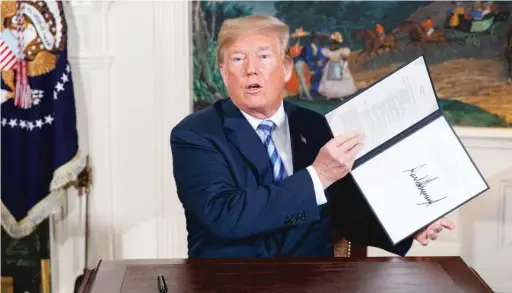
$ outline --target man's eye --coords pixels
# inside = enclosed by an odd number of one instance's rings
[[[270,55],[266,54],[261,55],[261,58],[264,59],[269,59],[270,57]]]

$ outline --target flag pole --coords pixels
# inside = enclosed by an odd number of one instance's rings
[[[38,230],[40,246],[40,253],[41,257],[40,264],[40,278],[41,286],[40,293],[51,293],[50,278],[50,254],[48,242],[49,242],[49,221],[47,218],[40,226]]]
[[[76,278],[74,288],[74,293],[83,292],[83,287],[88,285],[83,283],[84,281],[92,271],[88,269],[88,257],[89,235],[89,210],[90,190],[92,183],[92,170],[90,164],[89,155],[86,158],[86,166],[76,182],[75,186],[79,191],[79,196],[85,196],[85,201],[86,205],[85,210],[85,237],[84,266],[83,273]]]

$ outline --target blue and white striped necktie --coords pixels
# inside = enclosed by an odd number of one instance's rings
[[[287,175],[284,164],[280,156],[279,156],[277,148],[275,146],[271,135],[276,126],[274,122],[270,120],[263,120],[258,126],[258,134],[262,141],[266,149],[272,164],[273,168],[274,180],[279,181],[287,177]]]

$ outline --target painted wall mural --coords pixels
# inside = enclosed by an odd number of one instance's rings
[[[220,25],[225,19],[253,14],[272,15],[288,23],[291,35],[289,53],[294,59],[294,72],[283,93],[285,99],[322,113],[326,113],[402,64],[424,54],[431,72],[435,88],[446,116],[452,125],[459,126],[512,128],[512,20],[510,16],[512,1],[489,2],[485,1],[464,2],[448,1],[378,1],[347,1],[295,1],[198,1],[192,2],[194,109],[198,110],[228,95],[215,64],[215,48]]]

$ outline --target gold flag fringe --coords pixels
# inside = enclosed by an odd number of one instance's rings
[[[66,197],[67,189],[73,185],[77,180],[82,171],[87,167],[87,156],[82,156],[79,150],[75,157],[60,167],[54,172],[52,181],[51,181],[48,195],[33,207],[21,221],[17,221],[2,201],[1,212],[1,216],[2,226],[10,237],[17,239],[25,237],[29,235],[36,229],[38,225],[51,215],[59,212]]]

